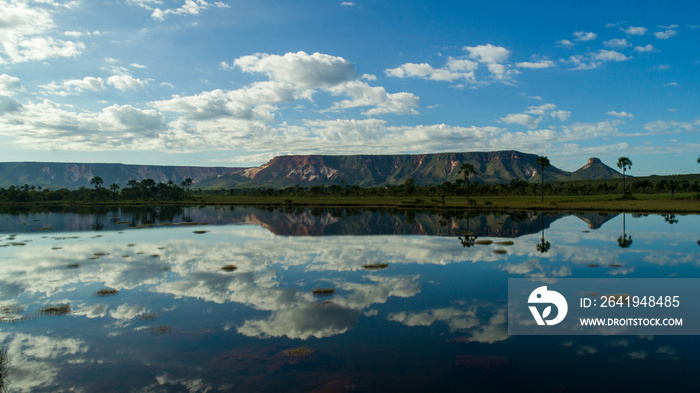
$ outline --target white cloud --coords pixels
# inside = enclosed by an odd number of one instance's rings
[[[17,92],[23,90],[23,88],[20,82],[19,78],[13,77],[9,75],[5,74],[0,74],[0,96],[13,96]]]
[[[522,62],[516,63],[516,66],[520,68],[539,69],[543,69],[548,68],[555,67],[555,63],[553,61],[549,60],[541,60],[543,61],[533,62]]]
[[[510,51],[503,47],[488,44],[471,47],[467,46],[462,49],[469,52],[469,57],[477,60],[483,63],[502,63],[507,62],[510,54]]]
[[[638,46],[634,47],[634,50],[637,52],[642,53],[646,53],[653,52],[655,49],[654,45],[648,44],[644,46]]]
[[[616,51],[606,50],[600,50],[590,54],[591,58],[595,60],[602,61],[612,61],[619,62],[629,60],[630,58],[621,53]]]
[[[566,40],[562,40],[555,42],[560,46],[561,46],[569,48],[573,47],[576,44],[569,40],[564,39]]]
[[[80,42],[59,40],[52,37],[56,30],[56,26],[50,11],[39,6],[33,6],[29,2],[0,1],[0,63],[18,63],[32,61],[37,61],[63,57],[74,57],[80,54],[86,46]]]
[[[64,96],[73,93],[79,93],[87,90],[92,91],[100,91],[105,90],[105,83],[103,79],[98,77],[84,77],[83,79],[67,80],[60,82],[52,82],[46,85],[41,85],[40,87],[48,91],[49,93]]]
[[[263,53],[240,57],[232,63],[246,73],[262,73],[266,75],[273,81],[286,83],[301,89],[310,89],[335,86],[341,83],[355,79],[355,67],[349,62],[343,58],[320,53],[308,54],[302,51],[295,53],[288,53],[282,56]]]
[[[633,114],[622,111],[623,112],[611,111],[610,111],[606,113],[608,115],[620,118],[622,119],[625,118],[633,119],[634,118]]]
[[[618,49],[622,49],[631,46],[631,45],[627,40],[623,38],[624,39],[614,39],[608,40],[603,42],[603,45],[612,48]]]
[[[151,14],[151,18],[160,22],[164,21],[167,16],[172,15],[197,16],[202,12],[212,7],[212,4],[204,0],[184,0],[184,2],[179,8],[162,9],[156,7],[163,4],[163,0],[128,0],[129,3],[136,5],[152,12]],[[229,8],[229,5],[221,1],[213,2],[213,7],[214,6],[218,8]]]
[[[355,3],[353,2],[344,1],[340,3],[341,6],[346,7],[350,7],[355,6]]]
[[[649,30],[648,29],[644,27],[634,26],[630,26],[625,28],[621,28],[620,30],[631,36],[631,35],[635,35],[640,36],[645,34]]]
[[[510,114],[500,119],[502,121],[507,124],[518,124],[533,129],[538,127],[541,121],[549,119],[557,119],[561,121],[565,121],[569,119],[571,114],[569,111],[557,110],[555,104],[550,103],[537,106],[530,106],[522,113]]]
[[[134,68],[143,69],[147,68],[147,66],[136,63],[131,63],[130,66]]]
[[[147,84],[149,80],[142,80],[133,77],[129,75],[113,75],[108,78],[106,84],[111,85],[117,89],[122,91],[131,90],[136,90],[143,89]]]
[[[475,72],[478,67],[478,63],[470,60],[450,57],[443,68],[434,68],[426,63],[417,64],[413,63],[407,63],[393,69],[388,69],[384,72],[389,76],[401,78],[416,77],[429,80],[450,82],[461,79],[468,82],[476,82],[475,76]]]
[[[655,32],[654,35],[657,39],[661,39],[665,40],[670,38],[676,35],[678,31],[674,30],[665,30],[667,31],[659,32]]]
[[[335,94],[340,95],[342,94],[350,96],[350,99],[336,102],[330,110],[340,110],[359,107],[372,107],[362,112],[368,116],[384,114],[417,114],[415,108],[418,104],[418,97],[411,93],[404,92],[391,94],[386,92],[385,88],[378,86],[377,87],[369,86],[366,82],[356,81],[350,81],[327,90]]]
[[[591,41],[596,39],[598,34],[591,32],[578,31],[574,33],[574,36],[576,36],[576,41]]]
[[[507,124],[517,124],[522,125],[529,128],[535,128],[539,127],[540,119],[534,117],[523,113],[516,114],[510,114],[500,119]]]

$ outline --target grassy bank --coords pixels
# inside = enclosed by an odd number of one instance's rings
[[[475,196],[469,201],[466,197],[456,196],[446,197],[444,205],[436,198],[397,196],[385,196],[379,197],[363,196],[238,196],[209,194],[195,195],[179,201],[99,201],[68,201],[52,202],[0,203],[0,206],[60,206],[64,207],[117,206],[153,206],[176,205],[180,206],[207,205],[288,206],[321,207],[384,207],[414,209],[477,209],[482,210],[589,211],[639,212],[660,213],[700,213],[700,201],[695,193],[676,193],[673,200],[669,194],[643,194],[635,195],[630,199],[622,199],[620,195],[546,196],[543,203],[538,196]]]
[[[538,196],[478,196],[471,198],[473,202],[469,202],[466,197],[446,197],[444,205],[436,200],[428,198],[392,197],[342,197],[338,196],[326,197],[303,196],[299,197],[262,197],[211,195],[203,195],[198,203],[203,204],[260,205],[288,205],[297,206],[347,206],[372,207],[429,208],[470,208],[504,210],[561,210],[606,211],[681,213],[700,213],[700,200],[694,198],[694,193],[676,193],[673,200],[669,194],[646,194],[634,195],[632,199],[623,199],[618,195],[572,196],[546,196],[543,203]]]

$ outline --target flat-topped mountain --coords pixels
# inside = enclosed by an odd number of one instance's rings
[[[172,181],[178,184],[190,177],[197,188],[272,187],[327,185],[342,185],[377,186],[403,183],[412,177],[418,185],[438,184],[448,181],[452,182],[463,177],[459,172],[462,163],[470,162],[478,173],[470,176],[470,181],[489,183],[508,183],[514,179],[529,181],[540,181],[540,168],[536,163],[537,155],[513,151],[446,153],[405,155],[297,155],[276,157],[260,167],[248,168],[220,167],[164,166],[87,163],[66,163],[22,162],[0,163],[0,187],[29,185],[46,188],[67,188],[90,187],[90,179],[97,176],[103,178],[105,187],[115,182],[123,187],[132,179],[139,181],[150,178],[158,182]],[[564,171],[552,165],[544,171],[545,181],[583,180],[621,177],[621,174],[595,158],[591,158],[586,165],[574,172]]]

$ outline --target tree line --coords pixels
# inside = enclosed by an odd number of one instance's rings
[[[157,201],[181,201],[196,195],[213,194],[237,196],[268,197],[300,197],[304,196],[321,197],[339,196],[344,197],[371,197],[398,196],[431,198],[443,202],[446,196],[519,196],[526,195],[539,196],[543,201],[545,195],[593,195],[622,193],[623,197],[631,197],[631,192],[640,193],[663,193],[670,192],[672,199],[676,192],[700,192],[700,183],[695,175],[693,180],[687,178],[657,179],[652,177],[628,180],[626,173],[632,166],[632,161],[627,157],[619,157],[617,165],[622,171],[623,179],[608,179],[555,182],[544,182],[544,174],[551,161],[545,156],[538,156],[536,163],[540,171],[540,182],[532,182],[516,178],[505,184],[488,184],[470,181],[470,175],[476,175],[477,171],[473,164],[466,162],[461,164],[459,171],[460,177],[455,182],[446,181],[440,184],[426,185],[417,185],[414,178],[409,178],[402,184],[362,187],[357,185],[347,185],[343,182],[339,185],[314,185],[306,187],[295,185],[284,188],[232,188],[228,189],[190,190],[193,183],[192,178],[187,178],[178,185],[172,181],[156,183],[153,179],[129,180],[124,188],[115,183],[105,187],[103,179],[98,176],[91,178],[90,183],[95,189],[83,187],[76,190],[63,189],[51,190],[28,185],[0,188],[0,201],[13,202],[61,201],[90,201],[103,202],[132,201],[136,202]]]

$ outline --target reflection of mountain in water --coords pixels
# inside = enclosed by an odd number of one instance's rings
[[[413,235],[456,236],[466,230],[478,236],[515,237],[539,232],[544,224],[545,230],[555,221],[569,215],[564,213],[504,212],[426,211],[387,209],[329,208],[272,208],[212,206],[206,207],[171,207],[124,207],[116,209],[96,208],[85,208],[81,210],[65,210],[61,208],[34,210],[28,208],[3,212],[0,216],[0,232],[10,233],[33,232],[41,229],[48,232],[103,230],[119,230],[185,223],[204,223],[213,225],[245,224],[262,226],[278,236],[372,235]],[[597,229],[617,214],[587,212],[574,214],[587,223],[590,229]],[[544,214],[544,220],[540,219],[540,214]]]

